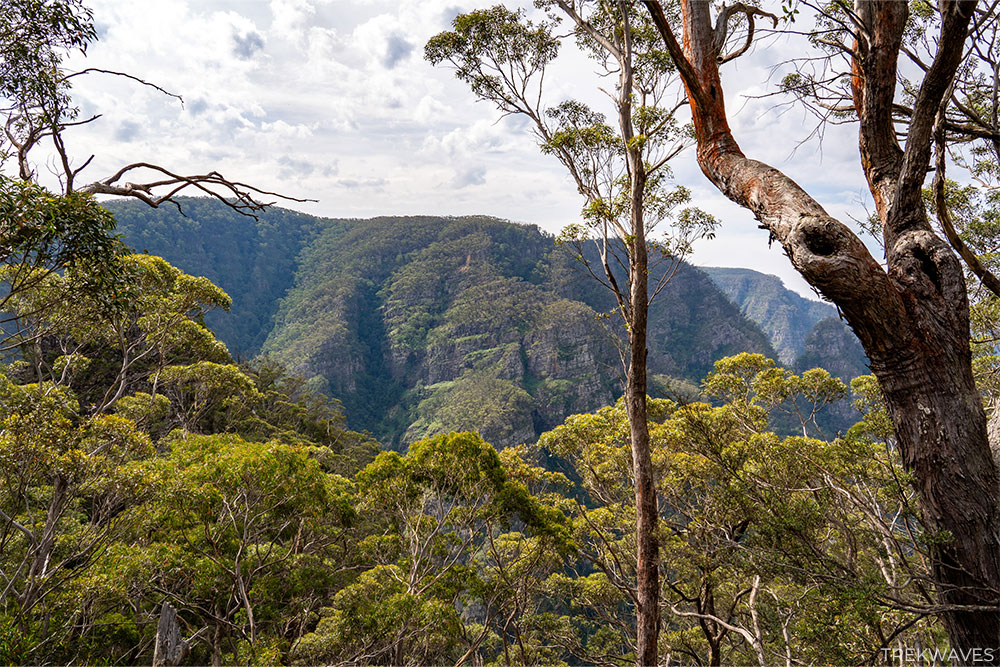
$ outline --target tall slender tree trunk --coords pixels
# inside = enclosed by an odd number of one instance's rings
[[[629,355],[626,383],[626,403],[630,430],[636,505],[637,581],[637,645],[636,664],[640,667],[651,667],[657,664],[660,619],[659,598],[659,546],[656,532],[659,518],[657,493],[652,468],[647,410],[647,332],[649,299],[648,280],[648,250],[645,237],[646,232],[644,206],[648,176],[642,151],[636,143],[632,116],[633,72],[633,46],[627,1],[619,0],[618,4],[623,27],[622,34],[619,81],[618,120],[625,148],[629,179],[630,211],[629,225],[632,236],[625,241],[630,247],[629,315],[628,319]]]
[[[222,667],[222,633],[221,626],[216,624],[213,629],[211,644],[211,667]]]
[[[659,633],[659,547],[656,532],[658,521],[658,503],[652,467],[647,412],[647,365],[648,271],[648,254],[644,233],[642,202],[645,173],[640,169],[633,177],[632,228],[635,233],[631,251],[631,272],[629,344],[630,357],[627,375],[626,400],[630,429],[636,504],[637,568],[637,665],[650,666],[657,664],[657,641]]]

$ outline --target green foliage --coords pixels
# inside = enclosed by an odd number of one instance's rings
[[[281,208],[270,207],[255,220],[241,215],[217,201],[204,198],[178,198],[180,210],[170,207],[150,208],[139,202],[115,201],[104,204],[115,216],[123,242],[145,253],[161,256],[191,275],[206,277],[232,297],[233,307],[228,313],[216,312],[207,314],[205,322],[235,355],[248,359],[258,354],[271,328],[279,301],[293,285],[299,253],[322,232],[332,235],[343,234],[350,228],[351,221],[317,218]]]
[[[474,561],[473,555],[488,550],[491,555],[498,555],[497,542],[517,542],[526,538],[520,533],[503,536],[502,532],[515,518],[537,531],[536,548],[560,543],[559,517],[543,510],[519,483],[510,480],[495,449],[473,433],[450,433],[414,443],[406,455],[384,451],[356,477],[361,513],[371,516],[378,527],[359,547],[370,565],[355,581],[337,593],[313,633],[308,634],[293,648],[293,660],[301,664],[340,661],[359,661],[376,664],[435,664],[466,660],[482,646],[489,633],[477,620],[461,610],[485,594],[500,595],[502,583],[488,565],[494,562],[485,552]]]
[[[4,418],[0,430],[0,566],[5,574],[5,590],[0,600],[0,628],[14,628],[23,635],[20,641],[5,640],[6,659],[22,663],[43,662],[51,656],[69,662],[82,655],[61,634],[49,635],[42,628],[72,623],[75,615],[104,607],[106,598],[81,607],[73,601],[89,583],[88,569],[108,546],[121,536],[140,517],[140,505],[154,491],[151,481],[138,464],[153,455],[152,442],[131,422],[115,415],[80,416],[77,403],[69,390],[49,384],[17,385],[5,379],[0,392],[0,414]],[[134,647],[129,646],[116,655],[123,657]],[[109,651],[122,647],[104,647]]]
[[[62,281],[59,289],[45,289],[45,300],[35,299],[32,312],[40,313],[75,300],[75,293],[82,292],[111,296],[122,289],[122,278],[118,258],[123,250],[113,234],[115,220],[91,197],[75,193],[57,196],[30,182],[13,179],[0,175],[0,238],[5,239],[0,254],[0,309],[8,313],[16,308],[17,300],[48,282],[54,272],[72,269],[72,279]],[[13,332],[26,324],[16,321],[3,329]]]
[[[855,385],[867,417],[845,437],[826,442],[804,437],[781,437],[768,430],[771,414],[788,402],[813,403],[844,390],[839,382],[818,371],[795,377],[757,354],[721,360],[705,384],[707,391],[725,398],[720,406],[649,400],[652,455],[661,515],[660,542],[666,615],[660,641],[664,651],[705,662],[768,664],[789,654],[805,662],[858,663],[879,650],[883,637],[895,633],[933,646],[942,639],[941,630],[916,609],[931,599],[925,596],[927,546],[920,529],[914,491],[895,451],[884,441],[878,427],[886,418],[878,396],[862,377]],[[551,475],[532,474],[526,462],[515,467],[535,485],[537,495],[570,515],[580,561],[589,565],[570,574],[553,570],[538,593],[557,602],[566,651],[578,661],[597,661],[601,655],[620,655],[626,663],[632,644],[635,544],[628,420],[622,403],[591,414],[573,416],[519,455],[560,467],[579,483],[574,502],[567,502],[564,482]]]
[[[855,397],[854,404],[855,409],[862,415],[863,419],[853,427],[859,434],[863,433],[876,440],[890,442],[894,437],[895,432],[891,419],[885,406],[881,390],[875,377],[871,375],[855,378],[851,384],[851,390]]]
[[[170,457],[149,464],[163,482],[162,493],[149,505],[143,527],[148,539],[137,546],[139,552],[159,552],[146,576],[180,605],[182,613],[199,625],[215,629],[211,649],[228,655],[227,662],[238,658],[266,662],[272,648],[279,647],[279,655],[288,648],[287,629],[315,612],[315,596],[337,578],[338,561],[344,558],[343,548],[336,544],[354,519],[348,480],[325,473],[307,448],[271,442],[252,443],[235,436],[178,436],[169,439]],[[206,663],[209,656],[203,649],[194,655]]]
[[[190,363],[200,360],[223,362],[229,359],[228,352],[200,322],[204,313],[213,308],[230,306],[229,296],[205,279],[188,276],[160,258],[143,255],[130,255],[117,260],[118,283],[113,290],[80,289],[80,284],[92,284],[93,268],[70,266],[63,275],[45,274],[11,300],[14,310],[28,326],[20,350],[37,379],[71,383],[87,409],[103,413],[123,396],[152,386],[154,394],[161,373],[167,366]],[[73,298],[59,297],[71,293]]]
[[[231,363],[196,319],[207,305],[226,305],[224,292],[155,258],[134,255],[124,261],[132,298],[112,308],[57,309],[37,322],[61,354],[43,353],[49,380],[27,382],[25,363],[0,376],[0,562],[19,578],[0,603],[0,647],[10,661],[147,662],[158,608],[166,598],[178,609],[197,662],[431,664],[477,661],[488,664],[630,661],[633,651],[634,519],[629,429],[623,404],[574,416],[535,443],[498,452],[475,433],[452,433],[415,441],[406,454],[383,452],[371,460],[375,442],[346,430],[338,407],[268,358],[248,367]],[[727,662],[750,662],[758,650],[776,659],[789,650],[802,661],[857,662],[897,628],[933,646],[941,632],[907,611],[920,606],[922,536],[907,478],[884,441],[889,431],[877,388],[863,377],[854,384],[865,419],[843,439],[782,438],[766,430],[776,414],[794,404],[805,413],[843,393],[843,385],[821,370],[795,375],[757,354],[720,360],[704,387],[721,405],[650,399],[648,406],[661,511],[661,557],[670,612],[660,640],[674,654],[708,656],[712,642]],[[479,370],[427,387],[418,407],[430,419],[507,432],[510,414],[523,414],[530,434],[533,397],[513,381],[478,373],[515,366],[536,373],[535,395],[559,397],[572,390],[544,364],[572,364],[578,355],[572,323],[590,311],[569,300],[548,300],[536,285],[516,278],[474,281],[439,313],[425,340],[429,351],[461,340],[440,332],[501,344],[470,355]],[[117,330],[128,330],[132,347],[157,362],[136,365],[110,415],[79,399],[116,377],[114,348],[100,347]],[[726,613],[735,629],[714,636],[692,615]],[[507,303],[530,304],[539,314],[505,319]],[[40,576],[27,574],[45,561],[57,564]]]
[[[343,656],[373,663],[409,664],[409,656],[426,656],[430,661],[458,655],[462,626],[454,605],[432,597],[426,597],[407,592],[402,573],[394,565],[374,568],[362,574],[357,581],[339,592],[333,601],[334,609],[322,617],[315,632],[304,637],[294,650],[294,664],[316,664]],[[392,641],[401,630],[408,636],[406,642]]]
[[[200,361],[186,366],[168,366],[163,368],[159,376],[165,391],[170,397],[181,417],[181,426],[189,431],[198,424],[208,411],[233,408],[235,404],[255,399],[255,387],[253,381],[235,365],[231,364],[222,365],[207,361]]]
[[[432,434],[443,431],[460,430],[475,430],[490,438],[502,442],[533,439],[531,416],[533,401],[530,395],[510,381],[470,374],[456,381],[445,383],[436,389],[432,386],[430,396],[419,403],[415,411],[419,417],[410,428],[414,439],[418,433]]]
[[[289,375],[283,366],[267,358],[262,358],[250,366],[242,369],[256,386],[249,394],[253,401],[242,404],[242,409],[230,411],[227,416],[231,420],[227,428],[250,440],[275,440],[292,445],[303,445],[320,448],[320,460],[327,471],[349,475],[372,459],[379,448],[379,443],[367,435],[349,431],[339,403],[313,390],[303,379]]]
[[[63,196],[57,196],[32,183],[0,176],[0,232],[5,240],[0,261],[4,264],[24,263],[33,268],[51,267],[56,268],[85,261],[110,261],[116,254],[115,240],[111,235],[115,221],[92,197],[75,193]]]
[[[724,402],[747,428],[761,428],[768,424],[768,415],[784,413],[786,418],[770,424],[772,428],[787,430],[792,422],[805,437],[824,433],[817,419],[826,407],[833,405],[847,396],[847,386],[824,369],[814,368],[797,375],[775,365],[774,361],[759,354],[742,353],[716,362],[715,369],[705,380],[705,390],[708,395]]]
[[[511,11],[500,4],[491,8],[458,15],[453,22],[454,31],[441,33],[430,39],[425,47],[425,58],[435,65],[448,61],[455,69],[456,77],[466,82],[478,97],[495,101],[500,109],[508,113],[529,111],[523,98],[524,89],[517,90],[520,83],[543,75],[545,68],[558,54],[559,40],[551,34],[551,25],[546,22],[539,24],[524,20],[524,10]]]
[[[5,582],[0,598],[0,648],[11,663],[148,662],[156,616],[164,599],[172,600],[185,622],[204,628],[194,652],[203,660],[279,662],[293,641],[304,632],[326,590],[345,578],[350,542],[344,538],[356,518],[350,482],[336,473],[352,474],[372,457],[378,443],[345,429],[338,407],[266,359],[252,368],[235,366],[224,347],[200,321],[206,309],[229,306],[229,296],[206,279],[189,276],[158,257],[135,255],[114,259],[120,280],[111,284],[85,280],[98,269],[74,263],[61,274],[46,272],[10,299],[29,327],[22,332],[21,360],[0,371],[0,560]],[[51,297],[73,292],[73,303]]]
[[[75,49],[85,52],[89,43],[96,40],[97,35],[90,10],[78,0],[9,0],[0,9],[0,96],[12,107],[18,111],[8,129],[19,139],[34,124],[29,117],[37,115],[41,128],[51,127],[60,119],[76,117],[76,109],[69,107],[68,83],[60,73],[60,66],[65,53]],[[0,158],[0,162],[6,162],[8,146],[4,145],[4,154]]]
[[[142,392],[137,392],[136,394],[122,397],[115,406],[116,413],[136,423],[137,426],[148,432],[163,436],[165,430],[164,426],[170,413],[171,405],[170,399],[161,394],[155,396]]]

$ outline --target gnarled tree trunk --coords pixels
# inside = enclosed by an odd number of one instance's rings
[[[837,305],[865,348],[891,414],[905,466],[915,474],[924,522],[944,539],[933,542],[934,573],[940,590],[940,611],[955,649],[966,651],[1000,647],[1000,483],[988,441],[985,414],[972,376],[969,340],[969,312],[963,270],[947,243],[932,231],[920,194],[927,171],[934,119],[960,62],[975,1],[947,0],[941,2],[942,18],[940,48],[917,94],[905,147],[898,145],[892,115],[897,60],[908,9],[906,3],[858,0],[855,7],[864,38],[854,45],[852,84],[860,126],[861,160],[884,228],[887,270],[883,269],[853,232],[825,212],[822,207],[784,173],[743,155],[728,126],[718,65],[718,53],[707,0],[681,0],[684,48],[678,44],[658,2],[644,0],[681,72],[691,106],[698,144],[697,157],[704,174],[730,199],[749,209],[780,243],[802,277]]]

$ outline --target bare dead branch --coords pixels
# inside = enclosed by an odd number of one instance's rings
[[[312,202],[317,200],[305,198],[298,198],[261,189],[242,182],[230,180],[214,170],[205,174],[189,175],[176,174],[159,165],[145,162],[138,162],[127,165],[106,179],[89,184],[79,189],[81,193],[110,195],[137,198],[155,209],[165,202],[177,203],[171,199],[184,189],[191,187],[217,199],[239,213],[256,218],[256,214],[274,202],[264,203],[257,200],[257,196],[264,195],[296,202]],[[118,183],[128,173],[139,169],[147,169],[167,176],[167,178],[140,183]],[[160,188],[170,188],[165,194],[155,194],[154,190]]]
[[[725,6],[717,17],[715,29],[715,47],[719,64],[731,61],[746,53],[752,45],[755,31],[755,17],[768,18],[772,20],[774,29],[778,24],[778,19],[776,15],[746,4],[739,2],[733,5]],[[743,44],[737,50],[722,56],[722,50],[725,46],[725,42],[728,35],[728,25],[731,18],[738,13],[745,14],[748,24],[747,33]]]
[[[133,75],[123,72],[91,67],[69,74],[64,77],[67,80],[82,75],[90,73],[99,73],[123,77],[139,83],[142,85],[149,87],[163,94],[176,99],[184,106],[184,101],[182,96],[168,91],[158,85]]]

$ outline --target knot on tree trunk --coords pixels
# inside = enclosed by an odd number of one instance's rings
[[[783,221],[787,230],[782,241],[787,253],[795,266],[808,280],[825,292],[843,282],[847,273],[858,273],[857,261],[851,241],[842,224],[826,215],[800,213],[796,216],[789,216]]]
[[[820,226],[810,226],[803,231],[803,238],[805,245],[812,254],[822,257],[828,257],[833,255],[838,251],[839,245],[837,242],[836,234],[832,233],[830,229]]]

